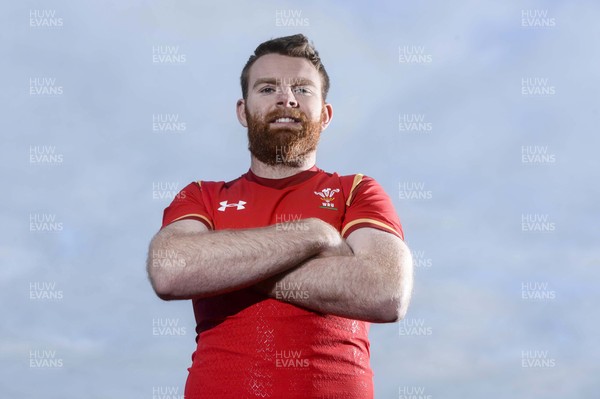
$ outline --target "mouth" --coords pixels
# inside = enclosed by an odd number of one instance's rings
[[[270,123],[274,125],[291,126],[296,125],[301,123],[300,119],[299,119],[292,117],[280,117],[278,118],[274,118]]]

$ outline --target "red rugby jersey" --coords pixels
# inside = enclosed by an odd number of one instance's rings
[[[193,355],[185,390],[185,399],[208,398],[286,398],[321,398],[368,399],[374,397],[368,337],[369,323],[351,319],[317,313],[265,296],[248,288],[208,298],[192,300],[197,326],[197,348]],[[402,227],[390,199],[376,181],[360,174],[345,176],[326,172],[315,167],[283,179],[258,178],[251,170],[231,182],[198,181],[187,185],[164,211],[163,227],[175,221],[189,218],[201,221],[211,230],[255,228],[312,217],[318,217],[336,227],[345,239],[352,231],[362,227],[371,227],[391,233],[403,239]]]

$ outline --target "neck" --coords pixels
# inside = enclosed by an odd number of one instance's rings
[[[315,165],[316,161],[316,152],[313,151],[306,157],[300,166],[296,167],[288,166],[283,164],[271,165],[266,164],[260,161],[251,154],[251,164],[250,169],[256,176],[264,178],[279,179],[289,177],[309,169]]]

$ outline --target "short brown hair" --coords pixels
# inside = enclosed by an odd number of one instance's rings
[[[321,78],[322,90],[322,97],[325,101],[329,88],[329,77],[321,60],[318,53],[313,44],[309,42],[308,38],[302,34],[276,38],[262,43],[255,49],[254,54],[250,56],[242,71],[241,78],[240,77],[243,98],[247,100],[248,90],[249,69],[259,57],[269,54],[278,54],[288,56],[305,58],[313,64],[319,73]]]

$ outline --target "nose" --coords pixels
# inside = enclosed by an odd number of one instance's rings
[[[278,88],[277,103],[278,106],[289,107],[293,108],[298,106],[298,103],[294,95],[292,88],[289,86],[284,86],[282,85]]]

